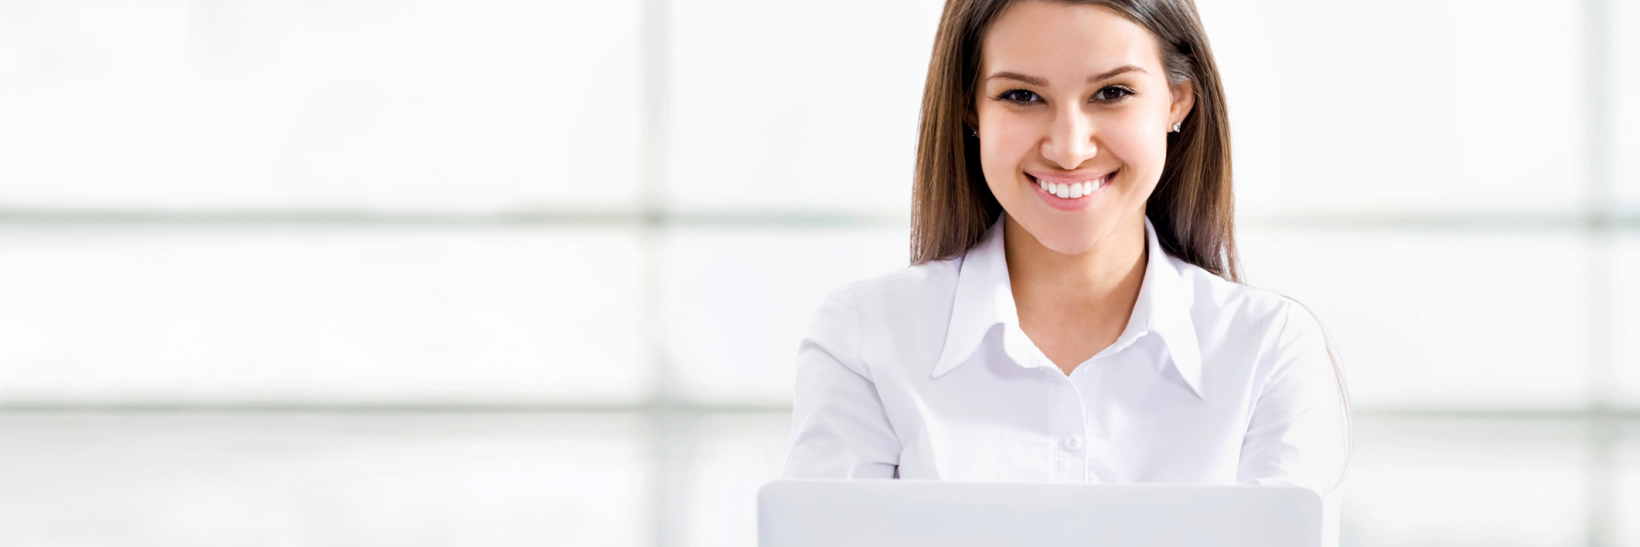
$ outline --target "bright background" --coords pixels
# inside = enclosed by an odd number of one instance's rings
[[[752,546],[755,488],[779,475],[786,447],[796,345],[819,298],[839,284],[904,266],[916,112],[940,1],[618,0],[576,3],[523,0],[12,0],[0,3],[0,544],[25,546],[464,545]],[[1393,0],[1378,2],[1203,0],[1200,8],[1222,67],[1234,122],[1240,233],[1249,281],[1308,303],[1336,334],[1356,402],[1358,448],[1346,496],[1343,545],[1640,546],[1640,0]]]

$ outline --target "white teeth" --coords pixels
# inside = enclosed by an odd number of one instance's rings
[[[1038,179],[1034,181],[1045,192],[1064,199],[1077,199],[1083,196],[1091,195],[1096,190],[1109,182],[1107,178],[1103,178],[1077,183],[1053,183]]]

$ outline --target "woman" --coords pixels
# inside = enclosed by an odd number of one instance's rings
[[[1322,328],[1306,309],[1285,297],[1239,284],[1233,230],[1228,118],[1217,69],[1191,0],[949,0],[942,17],[926,87],[914,190],[913,267],[848,286],[827,299],[800,351],[789,477],[876,478],[1049,482],[1286,483],[1330,491],[1340,479],[1348,445],[1347,402]]]

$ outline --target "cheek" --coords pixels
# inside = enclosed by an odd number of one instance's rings
[[[1166,156],[1167,134],[1157,129],[1163,121],[1151,120],[1152,116],[1133,116],[1127,119],[1116,120],[1106,126],[1101,138],[1107,152],[1121,161],[1125,167],[1146,178],[1159,177]]]
[[[981,125],[984,138],[980,140],[980,157],[983,171],[994,190],[999,183],[1005,184],[1014,181],[1020,168],[1034,153],[1034,147],[1039,140],[1037,129],[1019,121],[1007,119],[1000,116],[990,120],[982,120]]]

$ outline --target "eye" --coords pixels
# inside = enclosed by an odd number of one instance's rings
[[[1133,91],[1125,86],[1115,85],[1103,88],[1096,92],[1092,98],[1092,102],[1111,103],[1117,102],[1130,96],[1135,95]]]
[[[1006,91],[998,95],[997,99],[1016,104],[1028,104],[1036,102],[1040,102],[1040,97],[1033,92],[1021,89],[1015,89]]]

